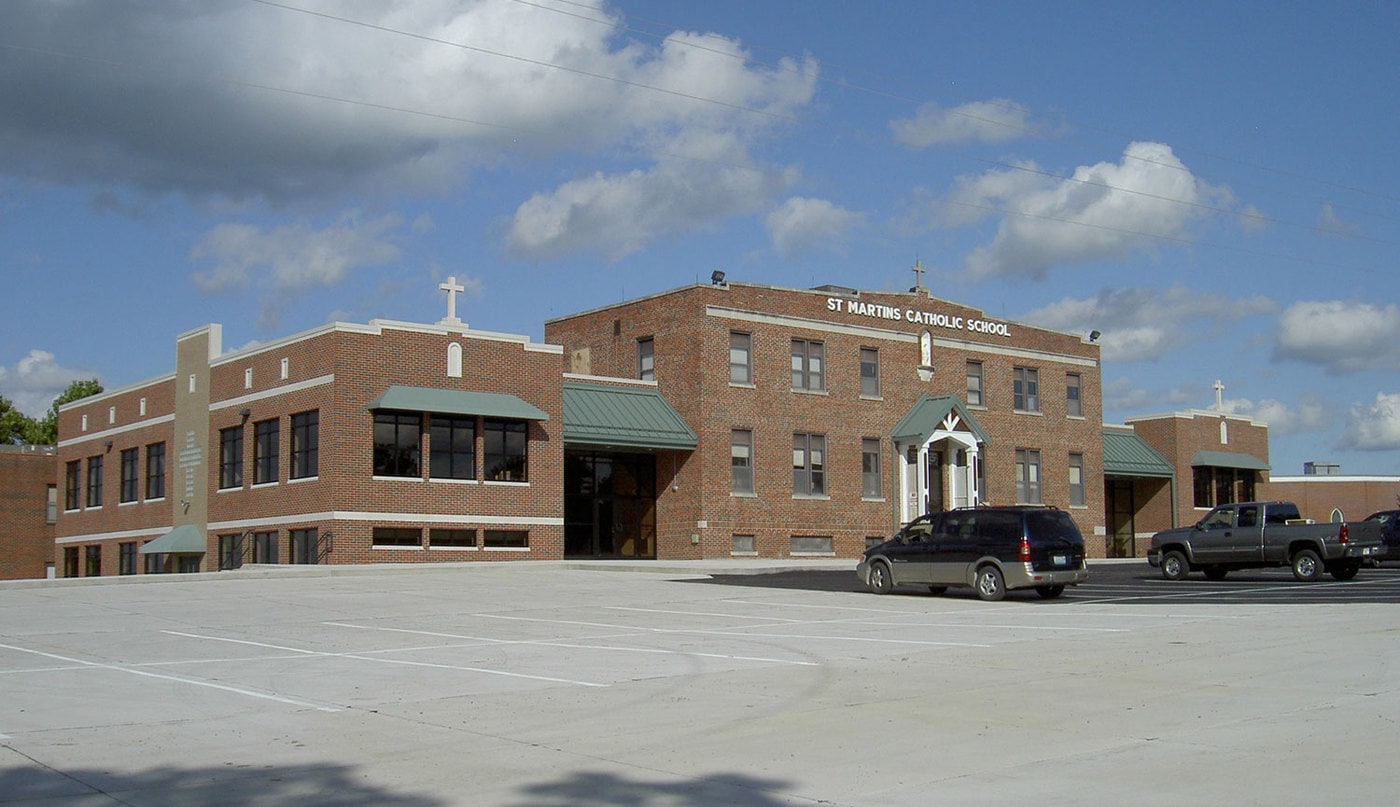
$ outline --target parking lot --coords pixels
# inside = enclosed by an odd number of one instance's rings
[[[1296,584],[1285,570],[1168,583],[1143,564],[1096,564],[1089,583],[1052,602],[1020,593],[993,605],[959,591],[936,597],[916,591],[879,597],[861,591],[846,561],[768,575],[749,574],[758,564],[587,566],[541,563],[220,573],[154,581],[66,581],[0,588],[0,805],[333,804],[448,805],[972,804],[1391,803],[1400,776],[1385,759],[1396,734],[1400,568],[1366,569],[1351,583]]]

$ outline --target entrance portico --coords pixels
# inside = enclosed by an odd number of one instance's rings
[[[896,425],[892,433],[898,470],[899,522],[905,523],[925,513],[975,505],[980,502],[983,483],[981,448],[989,442],[986,434],[959,400],[954,396],[934,397],[924,395]]]

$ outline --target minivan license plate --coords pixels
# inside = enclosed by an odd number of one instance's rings
[[[1056,555],[1052,557],[1053,564],[1059,566],[1067,565],[1068,561],[1067,556],[1063,555]]]

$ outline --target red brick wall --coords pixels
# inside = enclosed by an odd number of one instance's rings
[[[1246,454],[1267,464],[1269,460],[1267,427],[1257,424],[1246,418],[1203,411],[1189,411],[1159,416],[1130,419],[1129,424],[1145,442],[1160,453],[1177,470],[1175,507],[1179,526],[1193,524],[1210,509],[1195,507],[1191,460],[1198,451],[1210,451]],[[1260,472],[1256,477],[1256,499],[1264,496],[1268,473]],[[1226,442],[1222,441],[1221,423],[1225,423]],[[1167,529],[1171,524],[1165,523],[1153,529]]]
[[[42,578],[46,576],[46,563],[51,560],[53,552],[54,527],[47,519],[48,487],[55,484],[55,459],[52,450],[45,447],[0,445],[0,533],[0,579]]]

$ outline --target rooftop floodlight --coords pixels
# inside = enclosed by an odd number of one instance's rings
[[[715,270],[711,276],[711,281],[713,285],[724,285],[726,274],[723,270]]]
[[[1090,342],[1095,342],[1101,337],[1101,332],[1097,330],[1092,330],[1089,334],[1088,338]]]

